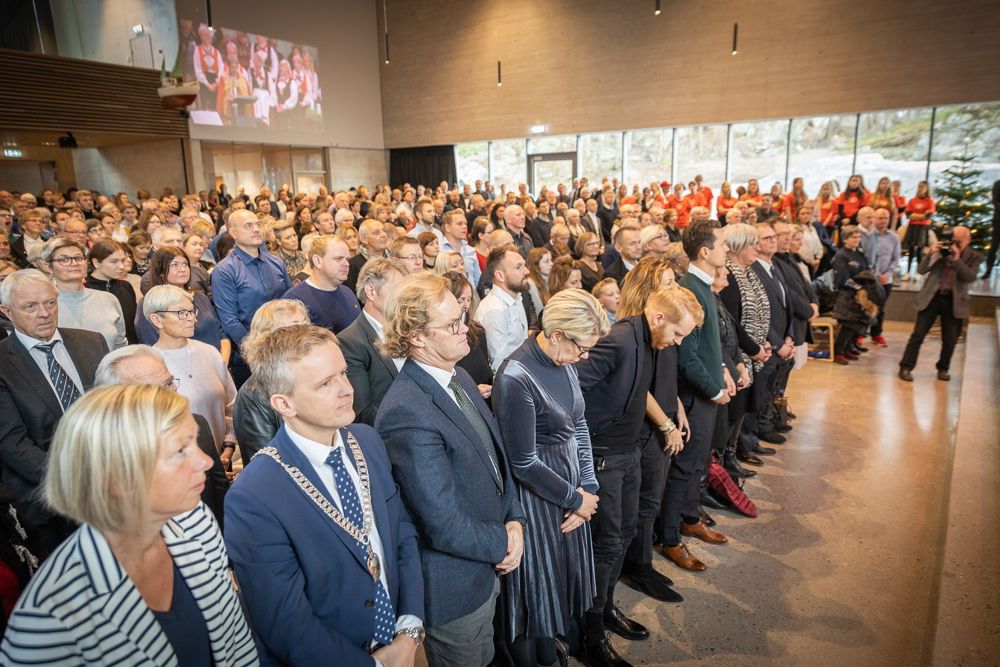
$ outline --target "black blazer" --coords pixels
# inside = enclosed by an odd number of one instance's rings
[[[53,435],[63,410],[47,379],[30,354],[14,334],[0,341],[0,481],[17,497],[17,508],[28,520],[37,525],[43,524],[54,517],[37,496]],[[104,337],[98,333],[77,329],[59,328],[64,344],[86,390],[92,387],[97,366],[108,350]]]
[[[550,241],[551,229],[553,225],[553,221],[547,221],[539,217],[527,222],[525,230],[532,240],[535,247],[542,247],[547,245]]]
[[[612,327],[608,335],[600,339],[590,351],[588,358],[579,362],[577,368],[580,384],[586,403],[586,418],[592,435],[605,432],[621,420],[634,396],[640,389],[641,372],[639,368],[644,352],[642,314],[617,321]]]
[[[21,268],[32,268],[28,261],[23,236],[21,236],[10,242],[11,250],[11,260]]]
[[[352,292],[356,293],[356,288],[357,282],[360,272],[367,260],[365,256],[359,252],[360,253],[349,259],[349,271],[348,276],[344,283],[350,290]]]
[[[392,359],[384,356],[377,348],[378,336],[365,315],[361,314],[345,329],[337,336],[347,364],[348,377],[354,389],[354,408],[357,422],[373,425],[381,402],[397,374],[397,369]]]
[[[809,328],[809,321],[813,313],[811,303],[819,303],[812,288],[806,281],[800,270],[789,255],[774,254],[774,265],[780,272],[788,292],[788,302],[791,312],[790,333],[796,346],[805,343]]]
[[[772,263],[772,269],[775,277],[772,278],[760,263],[755,261],[751,266],[751,270],[755,272],[765,289],[770,307],[770,324],[767,339],[775,351],[784,345],[785,336],[791,336],[789,310],[782,298],[782,287],[784,288],[785,298],[790,302],[789,289],[785,286],[778,266]]]
[[[620,287],[621,286],[628,272],[628,270],[624,264],[623,258],[619,255],[611,264],[607,266],[604,273],[605,277],[614,278]]]
[[[207,420],[201,415],[193,414],[198,427],[197,444],[204,453],[211,457],[213,464],[211,468],[206,474],[206,485],[201,495],[201,499],[215,516],[221,531],[223,527],[223,518],[224,498],[229,486],[228,479]]]

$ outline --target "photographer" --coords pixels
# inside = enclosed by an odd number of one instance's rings
[[[927,276],[915,302],[918,309],[917,319],[900,364],[899,378],[912,383],[912,370],[916,365],[921,344],[939,315],[941,319],[942,342],[940,355],[937,365],[937,379],[944,381],[950,380],[949,367],[952,354],[970,309],[969,285],[976,280],[978,268],[984,257],[970,247],[971,233],[967,227],[957,226],[950,236],[944,232],[941,240],[932,245],[930,254],[922,259],[918,267],[918,273]]]

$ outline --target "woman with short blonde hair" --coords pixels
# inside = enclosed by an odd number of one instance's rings
[[[583,397],[575,367],[609,330],[610,324],[598,300],[580,289],[566,289],[550,297],[542,317],[542,331],[530,337],[499,366],[494,383],[492,399],[514,479],[518,479],[518,496],[531,528],[520,567],[500,580],[506,589],[508,622],[513,638],[511,649],[517,665],[556,664],[556,638],[581,621],[593,601],[595,569],[589,523],[597,508],[597,484]]]
[[[62,415],[52,443],[44,483],[45,500],[55,510],[82,525],[47,559],[31,581],[11,615],[0,651],[5,665],[104,663],[140,664],[160,664],[209,664],[231,666],[259,664],[254,643],[229,576],[228,557],[219,527],[200,497],[212,460],[197,446],[197,426],[185,398],[159,385],[113,385],[90,390]],[[69,613],[65,610],[104,609],[107,613]]]

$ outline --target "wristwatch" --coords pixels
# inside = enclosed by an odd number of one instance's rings
[[[404,635],[412,639],[417,646],[419,646],[424,642],[425,634],[425,629],[421,626],[406,628],[398,631],[395,636]]]

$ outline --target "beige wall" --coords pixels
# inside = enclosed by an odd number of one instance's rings
[[[390,148],[527,136],[530,125],[544,122],[550,135],[800,116],[993,100],[1000,99],[1000,8],[996,0],[889,0],[881,3],[852,0],[662,0],[663,14],[653,17],[653,0],[507,0],[503,2],[438,0],[388,0],[391,64],[380,65],[385,146]],[[731,56],[733,21],[739,21],[739,55]],[[503,60],[503,87],[496,87],[496,60]]]
[[[346,189],[364,184],[370,187],[378,183],[386,183],[388,179],[387,151],[382,150],[339,148],[329,148],[328,152],[329,176],[328,180],[335,190]]]
[[[181,139],[166,140],[98,148],[81,148],[73,151],[76,180],[79,187],[94,188],[106,194],[124,191],[133,197],[139,187],[145,187],[157,197],[164,187],[171,187],[175,194],[186,192],[184,173],[184,158]]]

